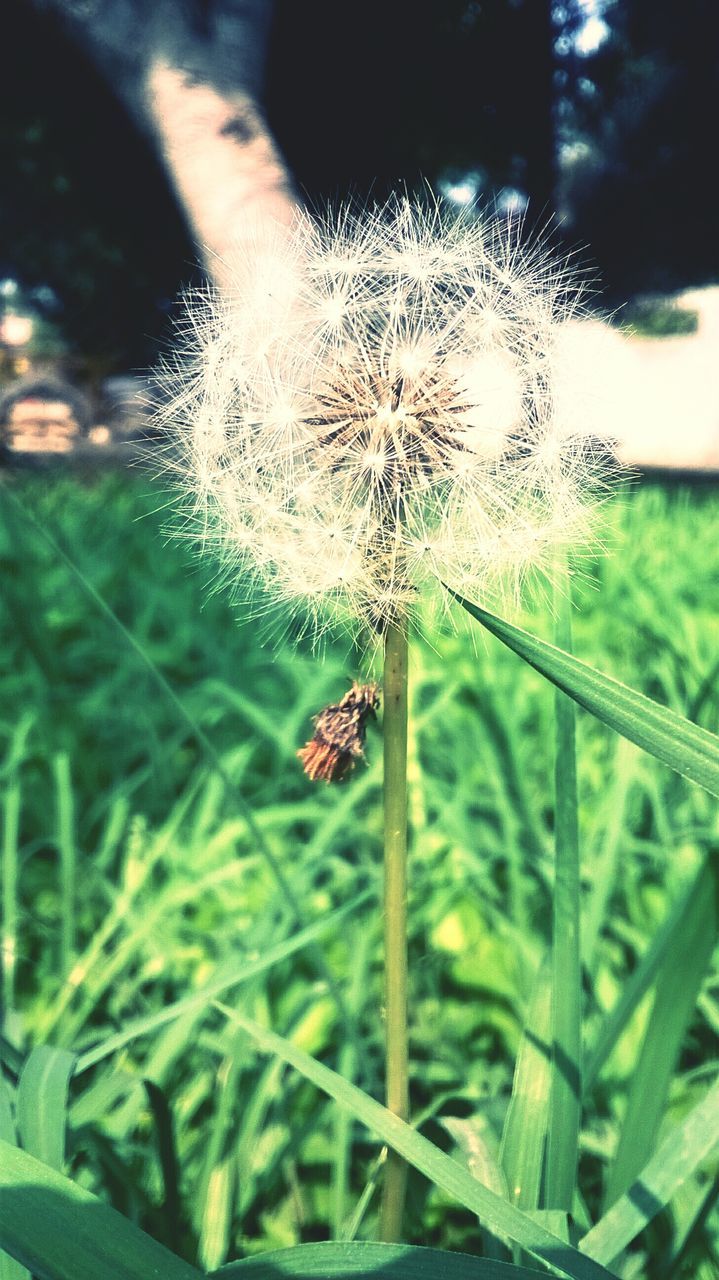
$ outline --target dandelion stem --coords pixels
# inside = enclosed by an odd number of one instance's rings
[[[403,625],[389,624],[385,637],[383,717],[384,749],[384,925],[385,958],[386,1062],[386,1104],[389,1110],[406,1120],[408,1115],[407,951],[407,716],[408,648],[406,631]],[[390,1150],[386,1166],[380,1224],[381,1238],[389,1243],[401,1240],[407,1173],[406,1162],[396,1153]]]

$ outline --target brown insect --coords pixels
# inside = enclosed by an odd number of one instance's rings
[[[326,706],[314,719],[315,729],[313,737],[296,753],[302,761],[305,773],[312,781],[323,780],[328,783],[341,781],[351,772],[358,758],[363,758],[367,722],[370,716],[375,716],[379,700],[378,686],[374,684],[362,685],[354,683],[352,689],[346,693],[339,703]]]

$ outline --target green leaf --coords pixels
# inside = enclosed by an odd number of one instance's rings
[[[639,1176],[628,1190],[580,1241],[581,1250],[608,1266],[657,1213],[661,1211],[682,1184],[719,1145],[719,1080],[708,1093],[666,1137]]]
[[[483,1186],[459,1163],[441,1151],[411,1127],[361,1090],[286,1040],[233,1010],[216,1002],[216,1006],[233,1022],[251,1035],[263,1051],[276,1054],[353,1114],[410,1164],[481,1219],[482,1224],[498,1235],[508,1237],[549,1267],[555,1274],[577,1280],[607,1280],[611,1274],[542,1227],[512,1205]]]
[[[283,1275],[296,1280],[312,1280],[323,1277],[327,1280],[342,1280],[351,1277],[355,1280],[392,1280],[533,1280],[543,1274],[535,1270],[457,1253],[404,1245],[392,1245],[363,1242],[344,1242],[340,1243],[314,1243],[269,1253],[230,1264],[214,1273],[217,1280],[279,1280]]]
[[[531,666],[593,715],[680,774],[697,783],[714,795],[719,797],[719,738],[638,692],[605,675],[565,652],[467,601],[447,588],[464,609]]]
[[[552,954],[552,1060],[545,1184],[542,1207],[571,1213],[577,1169],[581,1108],[581,1001],[582,988],[580,942],[580,881],[575,726],[575,706],[561,690],[556,691],[555,831],[555,871],[553,895]],[[568,591],[569,579],[566,570],[563,576],[567,592],[556,591],[557,618],[556,633],[558,642],[571,652],[571,600]]]
[[[32,1050],[20,1076],[17,1095],[17,1120],[20,1139],[25,1150],[54,1169],[61,1170],[64,1159],[64,1154],[68,1088],[76,1062],[75,1056],[68,1051],[41,1044]]]
[[[81,1073],[140,1036],[146,1034],[192,1010],[208,1005],[212,999],[234,986],[246,981],[285,959],[307,945],[314,942],[327,929],[368,901],[373,896],[370,891],[365,891],[333,913],[318,920],[254,960],[243,959],[224,966],[214,979],[195,994],[184,997],[154,1014],[145,1016],[127,1024],[125,1028],[82,1055],[77,1064],[76,1075]]]
[[[42,1280],[155,1280],[200,1280],[201,1273],[177,1257],[90,1193],[20,1149],[0,1141],[0,1246],[24,1264]]]

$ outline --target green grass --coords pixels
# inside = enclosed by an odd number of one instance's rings
[[[381,740],[370,728],[367,765],[337,790],[309,785],[295,760],[317,710],[345,690],[356,660],[343,644],[328,645],[322,662],[307,648],[263,649],[257,622],[206,590],[212,566],[194,566],[189,548],[164,538],[163,500],[144,477],[125,475],[25,475],[8,482],[40,530],[0,491],[1,629],[2,982],[7,1083],[18,1095],[25,1149],[59,1167],[65,1140],[65,1172],[186,1259],[209,1269],[246,1253],[375,1230],[379,1198],[370,1194],[380,1148],[374,1134],[321,1097],[311,1079],[261,1051],[248,1025],[269,1027],[287,1042],[285,1062],[309,1053],[376,1098],[382,1096],[381,943],[379,920]],[[584,713],[576,713],[583,979],[581,1006],[585,1069],[578,1188],[566,1204],[573,1123],[545,1149],[552,1099],[550,984],[555,830],[555,694],[543,679],[484,631],[463,621],[459,634],[412,646],[409,744],[411,1105],[422,1136],[451,1153],[495,1192],[509,1181],[514,1203],[560,1235],[570,1206],[579,1236],[621,1195],[670,1132],[703,1103],[719,1066],[714,891],[719,822],[715,800]],[[643,488],[608,513],[612,554],[585,566],[573,622],[575,656],[716,732],[719,715],[719,494]],[[667,1181],[674,1199],[643,1231],[619,1199],[620,1230],[603,1243],[603,1261],[625,1277],[712,1276],[717,1266],[716,1168],[704,1149],[696,1169],[691,1146]],[[413,1242],[507,1259],[500,1226],[413,1171],[406,1233]],[[570,1043],[579,993],[555,974],[564,1036]],[[517,623],[551,641],[555,624],[543,607],[529,604]],[[565,795],[557,838],[571,883],[572,808]],[[193,995],[227,980],[220,997],[241,1022]],[[0,1097],[0,1136],[7,1137],[14,1117]],[[616,1262],[610,1249],[623,1230],[628,1251]],[[81,1061],[64,1102],[70,1053]],[[364,896],[335,925],[325,917]],[[306,946],[296,945],[296,930],[313,924]]]
[[[643,337],[655,338],[684,336],[697,333],[699,319],[697,311],[678,304],[676,300],[654,296],[637,298],[617,313],[617,322],[627,331]]]

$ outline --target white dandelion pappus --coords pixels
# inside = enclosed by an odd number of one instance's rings
[[[511,223],[419,206],[400,197],[379,209],[316,219],[299,212],[294,230],[265,241],[250,280],[236,296],[212,294],[189,300],[190,343],[169,372],[169,398],[161,416],[174,447],[191,528],[219,550],[227,574],[238,583],[249,568],[276,604],[303,613],[315,630],[343,618],[369,624],[377,633],[414,613],[427,584],[443,581],[471,600],[484,603],[552,555],[557,545],[583,542],[598,478],[591,436],[565,417],[567,370],[562,363],[561,327],[580,305],[570,272],[539,244],[523,248]]]

